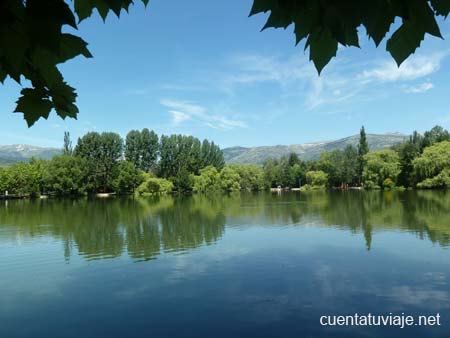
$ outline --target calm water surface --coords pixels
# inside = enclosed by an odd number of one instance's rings
[[[450,192],[406,192],[402,193],[362,192],[297,193],[219,196],[165,197],[146,199],[100,199],[17,201],[0,201],[0,337],[59,337],[316,337],[450,337]],[[321,315],[376,314],[440,315],[442,325],[438,327],[411,327],[403,329],[396,327],[321,327],[319,321]]]

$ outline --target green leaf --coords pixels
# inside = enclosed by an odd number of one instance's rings
[[[315,5],[311,6],[307,6],[300,8],[296,11],[294,19],[295,25],[294,32],[296,36],[296,45],[302,40],[307,37],[310,32],[314,29],[318,12],[317,2],[314,2]]]
[[[74,8],[80,22],[85,19],[91,16],[93,10],[93,6],[91,0],[74,0]]]
[[[7,72],[0,68],[0,81],[3,85],[5,78],[6,80],[7,74]]]
[[[52,102],[46,98],[45,94],[41,91],[36,89],[26,88],[21,91],[22,96],[18,99],[16,108],[14,112],[23,113],[25,118],[29,128],[41,117],[47,119],[52,108]]]
[[[311,34],[309,36],[306,44],[305,49],[309,46],[310,50],[310,60],[312,60],[319,74],[328,63],[332,57],[336,56],[337,50],[337,42],[332,36],[330,30],[324,30],[319,31],[317,30]]]
[[[62,34],[61,39],[61,48],[60,55],[62,62],[64,62],[81,54],[87,58],[92,58],[92,55],[87,48],[87,44],[84,40],[77,36],[70,34]]]
[[[67,117],[76,118],[78,113],[78,109],[75,104],[77,94],[75,93],[75,89],[68,85],[67,83],[63,82],[58,87],[52,88],[51,92],[52,100],[54,106],[57,114],[63,119]]]
[[[386,2],[384,1],[366,1],[366,6],[362,22],[366,29],[368,36],[374,40],[376,46],[380,46],[379,45],[389,31],[391,26],[394,22],[395,18],[394,12],[391,6]]]
[[[286,28],[292,23],[292,19],[289,13],[287,13],[283,11],[275,11],[273,9],[265,25],[262,30],[264,30],[268,28]]]
[[[107,16],[110,9],[110,8],[106,2],[107,1],[101,0],[91,0],[96,8],[98,12],[104,21],[105,21]]]
[[[436,13],[437,14],[442,16],[447,17],[450,12],[450,0],[431,0],[431,4]]]
[[[250,16],[260,13],[264,13],[277,7],[278,6],[277,1],[278,0],[254,0],[252,8],[249,15]]]
[[[422,27],[417,26],[419,25],[414,25],[407,21],[404,21],[400,28],[396,30],[389,40],[387,42],[386,48],[390,53],[395,60],[398,66],[412,54],[419,47],[421,42],[424,38],[425,32]]]
[[[433,11],[430,7],[427,2],[412,2],[412,8],[415,10],[414,17],[412,17],[413,22],[423,26],[425,31],[434,36],[442,38],[440,30],[435,18]]]

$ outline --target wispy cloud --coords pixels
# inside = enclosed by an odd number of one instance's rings
[[[358,76],[363,82],[380,81],[385,82],[404,81],[413,80],[427,76],[439,70],[441,59],[445,56],[442,54],[432,54],[434,55],[412,57],[404,62],[399,68],[393,60],[384,61],[373,69],[365,70]]]
[[[189,115],[183,112],[171,110],[169,111],[172,115],[172,120],[175,125],[178,125],[185,121],[190,120],[191,118]]]
[[[258,85],[268,83],[276,83],[281,91],[281,97],[302,98],[301,104],[307,109],[313,109],[321,105],[345,101],[354,97],[360,88],[347,89],[348,85],[351,81],[336,70],[340,67],[346,68],[341,62],[336,68],[336,65],[341,61],[335,60],[333,65],[330,64],[322,75],[318,76],[317,72],[312,63],[307,60],[303,55],[298,55],[282,58],[273,56],[251,55],[237,55],[232,58],[231,63],[235,71],[223,77],[222,82],[227,91],[233,91],[235,87],[247,85]]]
[[[244,121],[230,118],[222,115],[213,114],[209,113],[205,107],[190,102],[165,99],[160,101],[161,105],[169,108],[168,112],[172,115],[172,122],[177,125],[188,120],[196,120],[211,128],[222,130],[228,130],[238,128],[244,128],[247,126]]]
[[[404,87],[404,91],[407,93],[422,93],[430,90],[435,86],[430,82],[424,82],[424,83],[414,86],[406,86]]]
[[[335,60],[329,64],[320,77],[311,63],[302,55],[281,58],[256,55],[237,55],[232,60],[232,64],[236,70],[230,74],[226,74],[223,78],[223,82],[227,91],[233,91],[236,87],[240,90],[242,86],[257,85],[268,83],[278,84],[281,91],[281,98],[291,97],[301,97],[301,105],[309,110],[332,106],[336,109],[351,101],[368,101],[376,99],[382,96],[388,96],[390,92],[386,91],[384,85],[388,83],[402,82],[400,89],[407,93],[419,93],[426,92],[434,87],[430,80],[418,85],[408,85],[409,82],[432,75],[440,69],[442,60],[448,53],[442,52],[426,55],[414,55],[398,67],[393,60],[377,60],[363,63],[344,58]]]

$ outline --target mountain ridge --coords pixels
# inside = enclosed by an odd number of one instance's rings
[[[237,146],[224,148],[223,151],[226,163],[257,164],[261,164],[266,160],[270,158],[279,158],[284,155],[294,152],[303,160],[311,160],[319,158],[321,152],[339,149],[343,149],[349,144],[357,146],[359,139],[359,134],[350,136],[334,140],[311,142],[302,144],[282,145],[250,147]],[[41,147],[24,144],[14,144],[12,145],[0,145],[0,166],[21,162],[27,162],[32,158],[50,159],[55,155],[61,154],[61,149],[52,147]],[[398,133],[387,133],[385,134],[367,134],[367,138],[370,150],[376,150],[390,147],[406,140],[409,136]]]
[[[54,156],[61,153],[61,149],[50,147],[42,147],[34,146],[26,144],[13,144],[11,145],[0,145],[0,166],[12,164],[20,162],[28,162],[31,158],[50,159]]]
[[[359,134],[357,134],[335,140],[312,142],[301,144],[267,146],[247,147],[240,146],[224,148],[223,151],[226,163],[253,164],[261,164],[269,158],[274,158],[278,159],[282,156],[292,153],[296,153],[302,160],[313,160],[319,158],[320,154],[325,151],[330,151],[338,149],[342,150],[349,144],[355,146],[359,143]],[[388,148],[394,145],[405,141],[409,136],[399,133],[388,133],[384,134],[367,134],[367,138],[370,150],[376,150]]]

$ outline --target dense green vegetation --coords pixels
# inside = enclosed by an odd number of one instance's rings
[[[28,163],[15,164],[8,167],[0,168],[0,191],[15,195],[24,195],[37,196],[41,194],[68,195],[78,195],[88,193],[136,193],[141,195],[161,193],[169,193],[173,191],[191,191],[193,187],[193,179],[204,167],[211,166],[221,171],[224,166],[224,161],[221,149],[212,142],[206,140],[202,141],[192,136],[175,135],[158,137],[154,132],[147,129],[140,131],[133,130],[129,132],[124,143],[119,134],[108,132],[101,133],[90,132],[80,137],[73,151],[69,133],[65,133],[64,137],[63,154],[56,156],[51,160],[33,160]]]
[[[322,153],[319,159],[314,161],[302,161],[294,154],[282,157],[278,160],[272,159],[266,161],[263,167],[265,180],[265,185],[272,187],[303,187],[303,189],[333,188],[338,187],[343,188],[360,186],[370,189],[391,189],[395,187],[412,188],[450,188],[450,136],[448,131],[438,125],[422,135],[417,132],[413,133],[407,141],[394,146],[390,149],[383,149],[370,152],[367,142],[364,127],[360,132],[360,141],[357,148],[350,145],[343,150],[335,150]]]
[[[408,140],[389,149],[370,151],[363,127],[360,132],[360,141],[358,147],[348,145],[345,149],[323,152],[318,160],[304,162],[294,153],[280,158],[267,160],[263,166],[235,164],[225,165],[222,151],[217,145],[207,140],[201,141],[193,136],[175,135],[158,137],[154,132],[147,129],[130,131],[124,142],[118,134],[107,132],[102,133],[90,132],[79,139],[73,151],[69,133],[64,134],[63,154],[56,156],[51,160],[33,160],[28,163],[19,163],[0,169],[0,191],[11,194],[37,196],[41,194],[73,195],[114,192],[120,194],[135,193],[139,195],[164,194],[176,191],[201,193],[214,192],[258,191],[270,188],[300,188],[304,190],[317,190],[331,188],[363,187],[367,189],[389,189],[400,188],[441,189],[450,187],[450,136],[447,130],[437,126],[421,135],[415,131]]]

